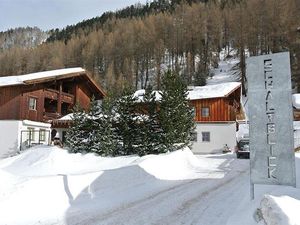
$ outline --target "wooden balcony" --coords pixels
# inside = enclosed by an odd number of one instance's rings
[[[51,112],[44,112],[43,115],[43,120],[45,121],[54,120],[60,118],[62,115],[56,112],[55,113]]]
[[[45,89],[44,92],[44,97],[49,99],[56,100],[58,101],[59,97],[59,92],[58,90],[50,89]],[[74,95],[64,92],[62,92],[61,95],[61,101],[65,103],[72,104],[74,104]]]

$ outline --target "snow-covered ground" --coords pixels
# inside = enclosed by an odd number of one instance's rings
[[[237,54],[236,50],[232,49],[231,48],[228,54],[225,48],[220,52],[220,59],[218,67],[211,70],[211,72],[213,76],[208,78],[207,81],[207,85],[217,84],[229,82],[235,82],[240,80],[240,79],[237,72],[237,64],[239,63],[239,59],[237,58]]]
[[[71,154],[61,148],[45,146],[33,148],[17,156],[0,161],[0,178],[1,182],[0,191],[0,225],[6,225],[65,224],[63,225],[86,224],[186,224],[217,225],[223,224],[236,225],[257,224],[253,216],[259,207],[267,220],[274,220],[274,216],[285,222],[272,224],[300,224],[300,219],[295,211],[289,211],[290,207],[299,207],[300,190],[289,187],[275,187],[269,186],[257,187],[256,198],[253,202],[249,197],[249,160],[236,159],[234,154],[195,155],[188,149],[160,155],[150,155],[142,157],[134,156],[128,156],[112,158],[108,157],[99,157],[92,154]],[[287,222],[286,215],[296,223]],[[297,156],[297,166],[300,167],[300,161]],[[264,196],[265,192],[271,195]]]

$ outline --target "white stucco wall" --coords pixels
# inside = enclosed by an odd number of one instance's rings
[[[0,120],[0,158],[5,158],[9,156],[14,155],[18,152],[19,148],[20,140],[20,133],[21,121],[11,120]]]
[[[227,144],[230,149],[233,151],[236,145],[236,125],[235,121],[230,123],[197,123],[196,126],[197,137],[197,141],[193,143],[192,147],[192,151],[195,153],[203,154],[204,153],[213,153],[222,152],[224,145]],[[210,141],[208,142],[203,142],[202,139],[202,132],[210,132]]]
[[[27,120],[23,120],[21,124],[21,127],[19,133],[22,133],[22,147],[26,147],[27,144],[28,146],[28,132],[26,132],[28,129],[29,128],[33,128],[35,132],[34,131],[34,136],[33,140],[30,141],[31,144],[50,144],[51,134],[51,128],[50,130],[51,124],[47,123],[38,122]],[[39,131],[41,130],[45,130],[45,140],[43,141],[39,139]],[[25,132],[21,132],[21,131],[25,131]]]
[[[33,139],[30,144],[39,142],[39,138],[38,131],[41,129],[46,130],[45,141],[40,141],[40,144],[46,144],[50,143],[50,136],[49,138],[50,128],[51,124],[45,123],[36,122],[27,120],[22,121],[14,120],[0,120],[0,158],[5,158],[17,154],[20,150],[20,144],[22,139],[22,149],[25,149],[28,144],[27,136],[27,132],[23,133],[20,131],[25,131],[29,128],[34,128],[35,132],[34,141]],[[21,133],[23,134],[21,138]]]

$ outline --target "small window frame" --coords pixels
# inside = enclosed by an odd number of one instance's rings
[[[202,107],[201,110],[201,117],[209,117],[210,115],[210,108],[208,107]]]
[[[46,141],[46,130],[44,129],[40,129],[39,132],[39,141],[44,141],[42,142]]]
[[[202,142],[211,142],[210,132],[204,131],[206,132],[202,132]]]
[[[35,139],[35,129],[32,127],[27,127],[27,140],[34,141]]]
[[[28,104],[29,110],[31,110],[36,111],[37,109],[37,98],[35,97],[29,97]]]

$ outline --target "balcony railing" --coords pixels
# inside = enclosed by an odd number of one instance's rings
[[[54,89],[45,89],[44,92],[44,97],[50,99],[54,100],[58,100],[59,96],[59,91]],[[61,101],[66,103],[73,104],[74,102],[74,95],[64,92],[62,92]]]
[[[43,115],[44,121],[47,121],[57,119],[61,117],[62,115],[56,112],[55,113],[51,112],[44,112]]]

